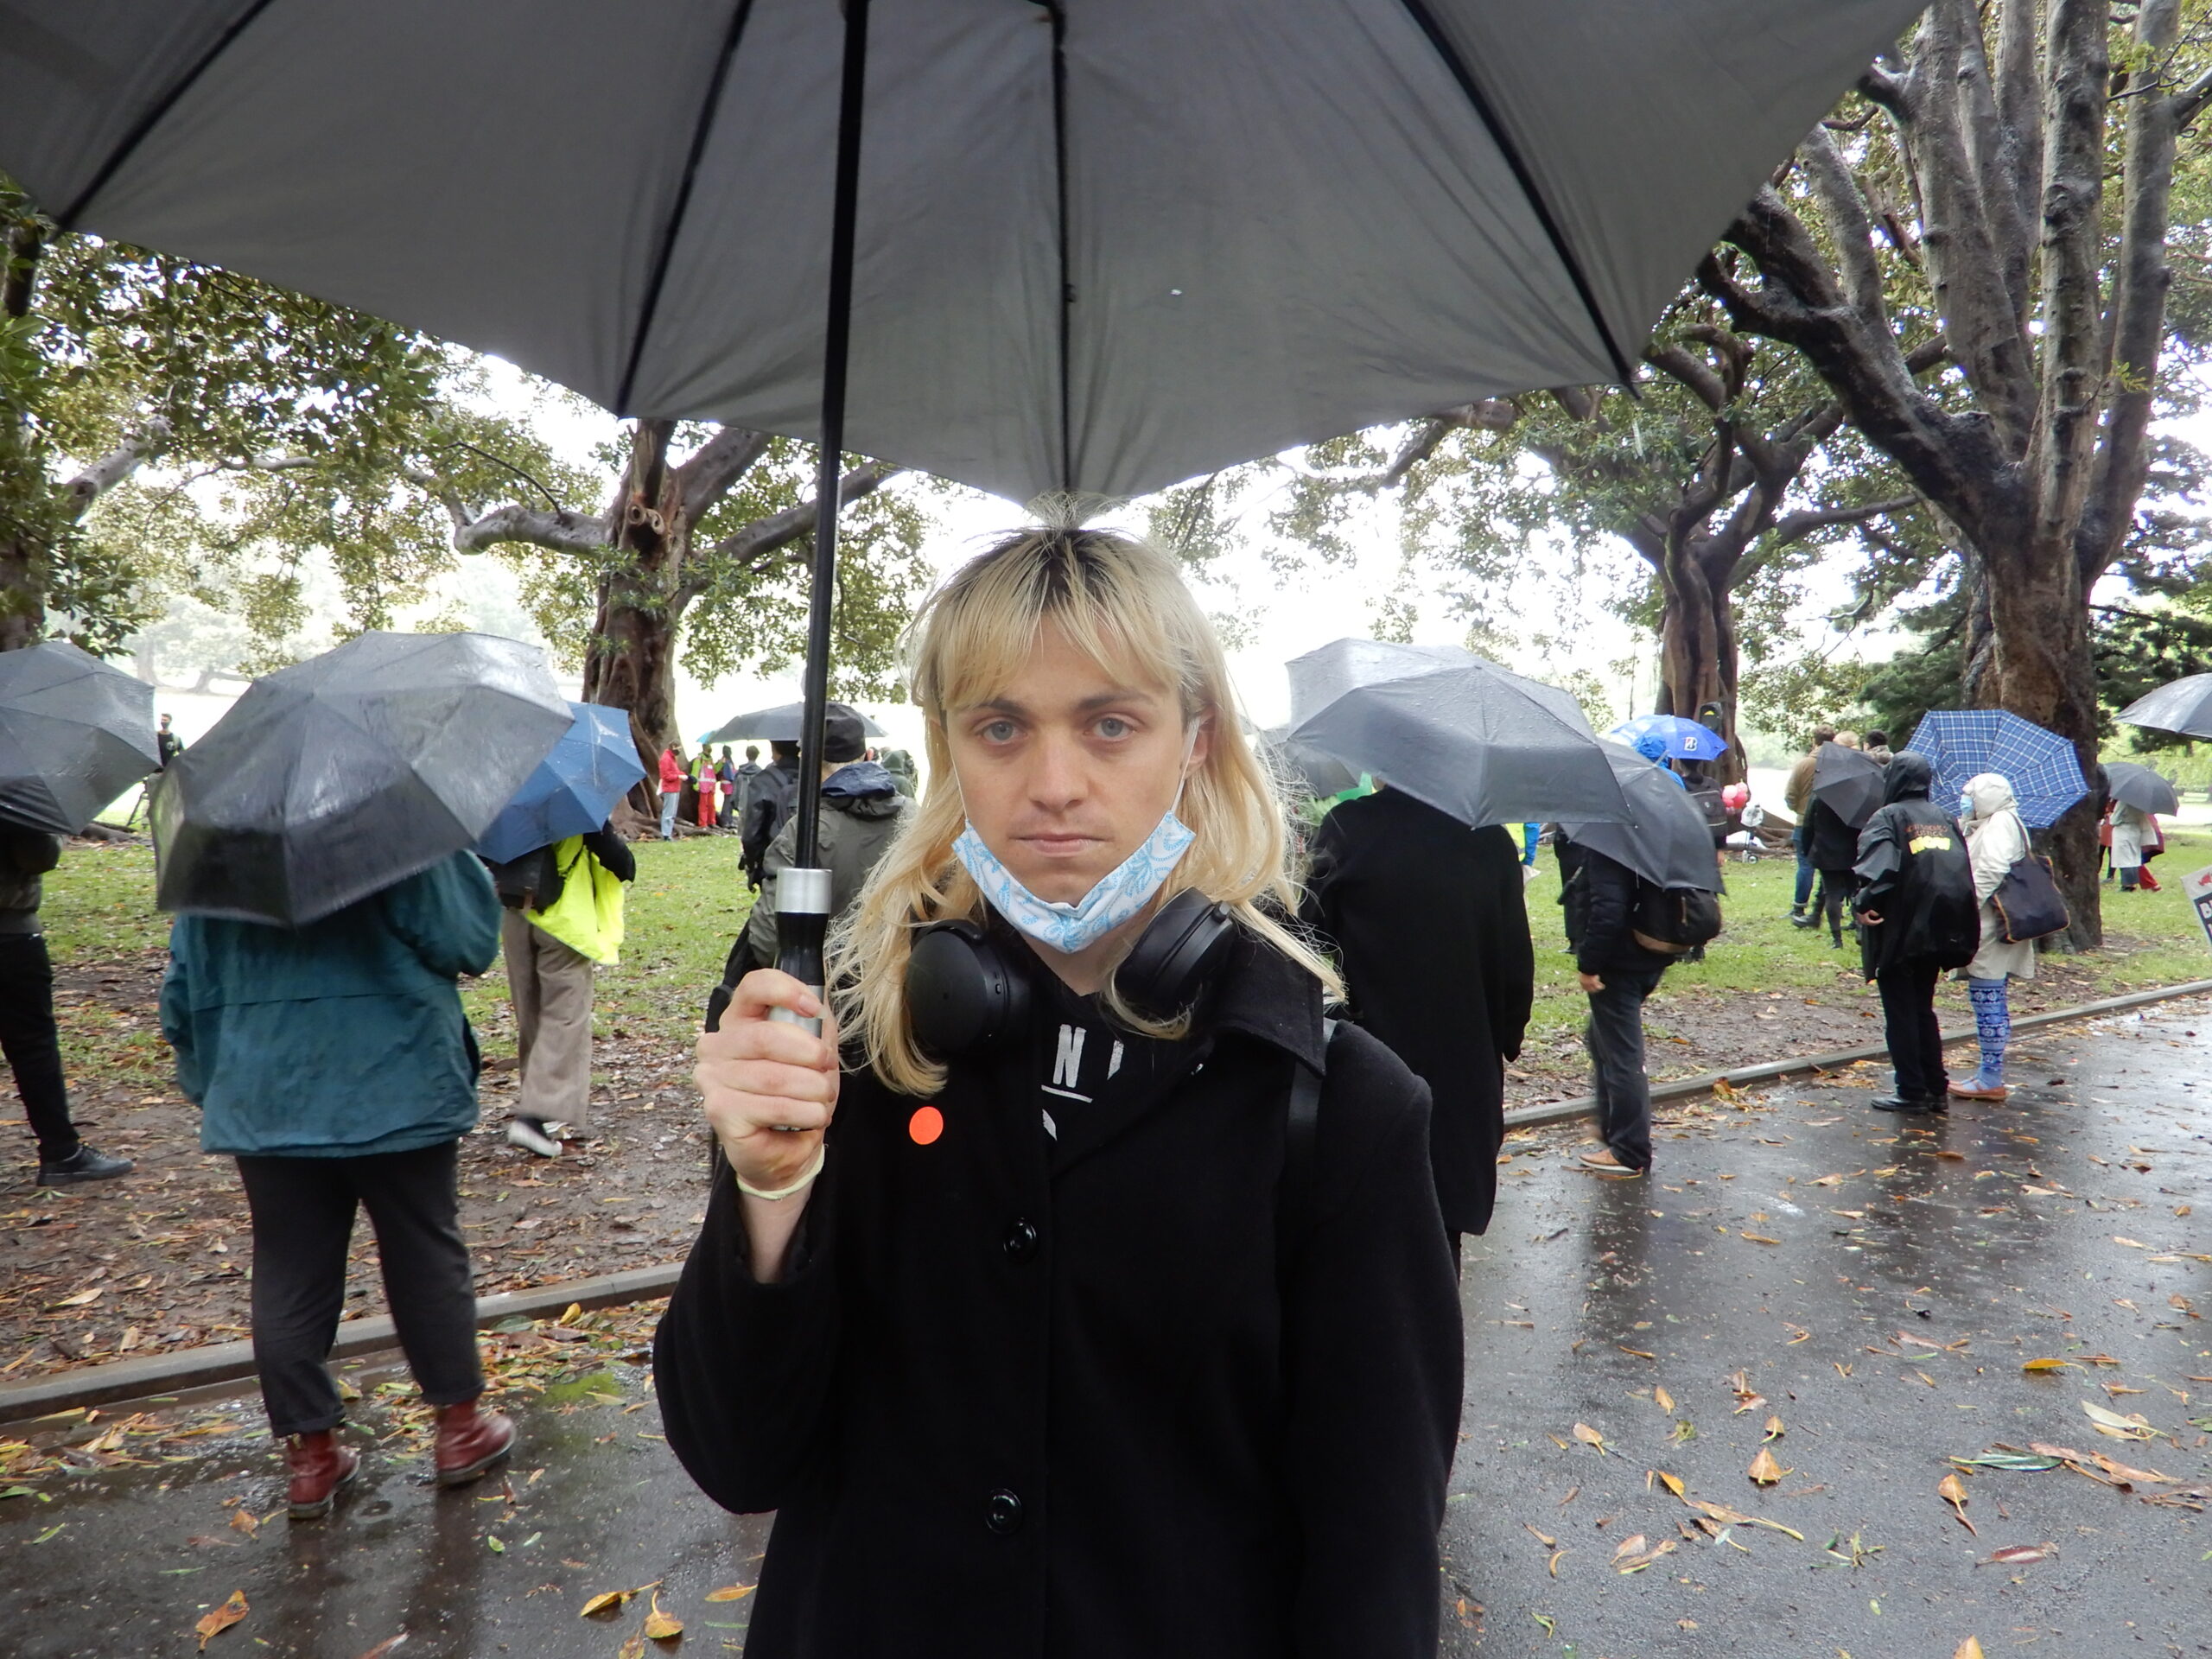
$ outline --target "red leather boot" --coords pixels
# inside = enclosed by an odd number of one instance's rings
[[[331,1511],[338,1489],[352,1480],[359,1471],[359,1452],[337,1445],[334,1431],[327,1430],[288,1438],[285,1446],[290,1478],[288,1496],[289,1517],[295,1521],[321,1518]]]
[[[442,1486],[458,1486],[473,1482],[508,1455],[517,1435],[513,1423],[501,1413],[478,1410],[478,1402],[474,1400],[435,1408],[435,1464],[436,1482]]]

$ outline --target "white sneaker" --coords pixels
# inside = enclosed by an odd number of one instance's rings
[[[519,1116],[509,1119],[505,1136],[508,1143],[525,1149],[543,1158],[556,1159],[562,1155],[562,1144],[551,1132],[560,1126],[542,1124],[537,1120]]]

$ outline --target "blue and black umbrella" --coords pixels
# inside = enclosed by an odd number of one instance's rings
[[[1608,735],[1620,739],[1633,748],[1640,739],[1650,734],[1662,740],[1666,759],[1708,762],[1719,760],[1727,751],[1726,741],[1698,721],[1680,716],[1653,714],[1633,718],[1611,729]]]
[[[2047,827],[2088,792],[2072,742],[2014,714],[1999,710],[1930,710],[1924,716],[1908,747],[1928,758],[1935,773],[1930,796],[1938,802],[1955,802],[1971,777],[1986,772],[2001,774],[2012,786],[2023,822],[2031,828]]]
[[[627,715],[616,709],[572,702],[573,722],[479,839],[476,849],[484,858],[504,863],[566,838],[597,830],[606,823],[617,801],[645,776],[631,735]]]

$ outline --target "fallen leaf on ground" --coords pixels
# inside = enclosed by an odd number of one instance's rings
[[[242,1589],[233,1591],[227,1600],[202,1617],[194,1627],[199,1637],[199,1650],[205,1652],[209,1639],[245,1618],[251,1609]]]
[[[2136,1469],[2100,1454],[2093,1454],[2094,1461],[2101,1468],[2116,1478],[2140,1484],[2169,1484],[2171,1478],[2158,1471]]]
[[[658,1605],[657,1592],[652,1599],[651,1610],[643,1627],[643,1635],[654,1641],[671,1640],[681,1636],[684,1628],[682,1622],[662,1611]]]
[[[1704,1500],[1686,1500],[1689,1505],[1723,1526],[1738,1525],[1753,1525],[1780,1532],[1802,1542],[1804,1535],[1782,1523],[1762,1517],[1747,1515],[1727,1506]]]
[[[1548,1548],[1556,1548],[1556,1541],[1554,1537],[1541,1532],[1528,1523],[1523,1522],[1524,1529],[1527,1530]]]
[[[1778,1483],[1786,1471],[1763,1446],[1748,1467],[1747,1475],[1753,1482],[1761,1485],[1770,1485]]]
[[[1666,1538],[1646,1553],[1624,1559],[1617,1554],[1614,1560],[1617,1572],[1624,1575],[1644,1570],[1678,1548],[1678,1541]]]
[[[1673,1474],[1662,1471],[1656,1471],[1657,1478],[1673,1495],[1680,1498],[1684,1496],[1686,1490],[1685,1483]]]
[[[1654,1389],[1654,1399],[1662,1410],[1671,1414],[1675,1408],[1675,1403],[1670,1393],[1662,1386],[1656,1386]]]
[[[618,1659],[643,1659],[645,1650],[645,1639],[642,1633],[637,1633],[626,1639],[618,1651]]]
[[[1953,1659],[1986,1659],[1984,1649],[1976,1637],[1970,1636],[1961,1642],[1955,1651]]]
[[[1603,1455],[1608,1449],[1605,1440],[1600,1433],[1586,1424],[1578,1422],[1573,1426],[1572,1433],[1576,1440],[1593,1446]]]
[[[257,1517],[244,1509],[232,1511],[228,1525],[233,1529],[239,1531],[251,1537],[257,1532],[260,1523]]]
[[[756,1586],[727,1586],[708,1593],[704,1599],[710,1603],[725,1603],[737,1600],[752,1593]]]
[[[1766,1245],[1777,1246],[1781,1243],[1780,1239],[1745,1230],[1740,1232],[1739,1236],[1751,1242]]]
[[[1778,1414],[1772,1414],[1765,1421],[1763,1440],[1770,1441],[1783,1438],[1786,1431],[1783,1421]]]
[[[358,1659],[384,1659],[409,1640],[408,1633],[404,1631],[394,1637],[391,1637],[359,1656]]]
[[[2153,1438],[2157,1432],[2141,1415],[2123,1415],[2087,1401],[2078,1402],[2100,1433],[2113,1438],[2140,1441]]]
[[[1612,1560],[1617,1563],[1624,1557],[1643,1552],[1648,1545],[1647,1536],[1640,1532],[1621,1541],[1612,1554]]]
[[[632,1597],[658,1588],[659,1580],[645,1586],[603,1592],[588,1599],[581,1611],[580,1617],[589,1618],[607,1611],[619,1609]]]
[[[2023,1363],[2022,1371],[2031,1373],[2054,1371],[2068,1368],[2071,1363],[2064,1359],[2053,1357],[2040,1357]]]
[[[1939,1495],[1952,1506],[1955,1516],[1970,1533],[1978,1535],[1977,1530],[1964,1512],[1969,1494],[1956,1473],[1947,1473],[1938,1485]]]
[[[2124,1247],[2142,1249],[2150,1248],[2148,1246],[2138,1241],[2119,1236],[2113,1236],[2113,1242]]]
[[[2025,1565],[2044,1560],[2056,1554],[2055,1543],[2045,1542],[2037,1544],[2005,1547],[1994,1551],[1992,1555],[1977,1563],[1978,1566],[1999,1565]]]
[[[105,1287],[95,1287],[48,1305],[49,1310],[77,1307],[88,1306],[99,1300],[104,1293]]]

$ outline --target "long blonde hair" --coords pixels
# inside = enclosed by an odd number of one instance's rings
[[[921,804],[873,871],[857,902],[832,931],[830,970],[842,1027],[861,1037],[870,1067],[895,1090],[925,1097],[943,1088],[946,1068],[918,1048],[907,1018],[904,982],[915,929],[942,918],[984,919],[986,903],[950,850],[966,820],[947,737],[947,714],[997,696],[1021,669],[1047,621],[1109,671],[1175,689],[1185,722],[1210,721],[1208,752],[1190,773],[1178,812],[1197,837],[1163,888],[1161,901],[1188,887],[1229,906],[1243,925],[1313,975],[1332,995],[1342,989],[1332,968],[1280,925],[1297,910],[1297,887],[1289,868],[1286,806],[1240,728],[1220,643],[1169,557],[1146,543],[1116,532],[1043,523],[1010,535],[962,568],[923,605],[907,635],[908,685],[925,715],[929,780]],[[1115,1017],[1134,1030],[1172,1036],[1180,1023],[1150,1021],[1123,1002],[1109,978],[1104,997]]]

